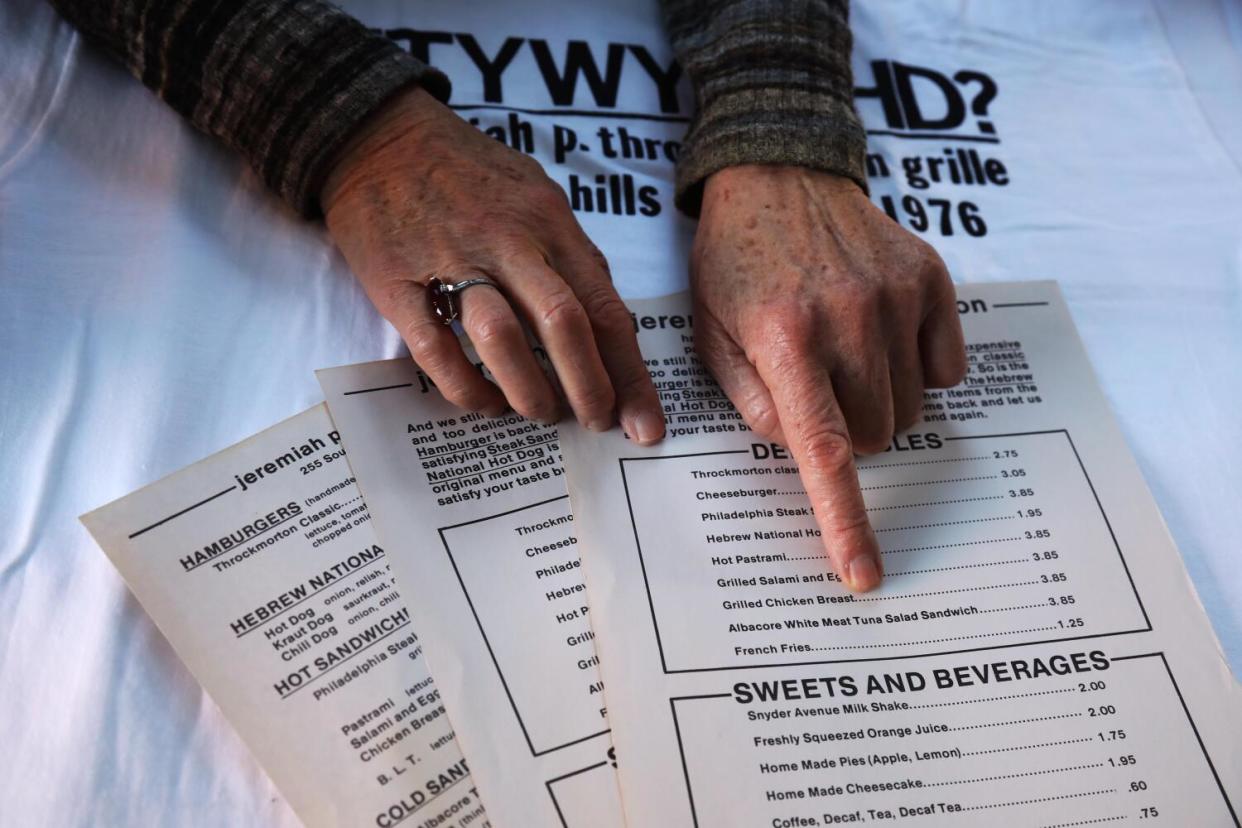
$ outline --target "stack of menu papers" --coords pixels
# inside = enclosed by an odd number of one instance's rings
[[[632,302],[635,327],[669,419],[669,438],[654,448],[637,447],[621,435],[468,414],[452,408],[408,359],[319,371],[327,403],[83,518],[152,616],[308,825],[498,826],[812,826],[855,824],[1082,826],[1126,822],[1178,826],[1237,826],[1242,789],[1242,699],[1160,516],[1111,418],[1055,283],[1013,283],[958,288],[971,369],[961,386],[927,393],[922,422],[858,465],[860,483],[883,554],[886,580],[874,593],[850,594],[832,572],[793,457],[751,433],[696,359],[687,297]]]
[[[422,644],[391,574],[392,553],[378,542],[327,409],[321,404],[82,518],[160,629],[244,739],[303,822],[310,826],[486,826],[488,822],[422,654]]]
[[[641,348],[660,385],[673,436],[650,450],[567,426],[563,431],[571,497],[608,698],[626,814],[633,825],[794,826],[876,823],[959,826],[1030,825],[1045,828],[1130,823],[1200,826],[1236,825],[1242,788],[1242,699],[1170,537],[1107,408],[1055,283],[961,286],[958,293],[971,370],[962,385],[926,395],[923,422],[895,439],[888,451],[858,462],[859,479],[887,572],[881,589],[860,596],[844,589],[830,570],[811,508],[789,454],[749,433],[692,356],[687,302],[636,303]]]

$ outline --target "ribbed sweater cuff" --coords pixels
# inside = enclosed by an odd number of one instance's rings
[[[866,135],[850,104],[821,94],[780,87],[734,92],[715,101],[715,110],[698,113],[684,143],[677,171],[675,196],[677,206],[692,216],[700,212],[704,182],[710,175],[726,167],[749,164],[764,164],[802,166],[847,177],[867,191],[865,167]]]
[[[359,65],[341,70],[351,75],[347,83],[339,85],[329,94],[310,93],[304,103],[290,107],[281,123],[274,124],[274,140],[264,151],[250,155],[252,163],[272,189],[304,216],[314,217],[320,214],[319,194],[337,156],[357,128],[396,93],[417,83],[443,102],[448,100],[450,88],[447,76],[394,48]]]

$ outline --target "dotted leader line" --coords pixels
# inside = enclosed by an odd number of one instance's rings
[[[925,709],[954,706],[987,702],[1065,693],[1070,692],[1079,692],[1074,688],[1064,688],[1062,689],[1015,694],[939,703],[931,703],[911,706],[911,709]]]
[[[924,597],[948,594],[1006,588],[1020,586],[1033,585],[1041,582],[1033,580],[1019,582],[944,590],[916,593],[912,593],[900,595],[854,598],[853,602],[868,602],[903,599],[917,597]]]
[[[1093,796],[1109,793],[1116,793],[1116,787],[1097,791],[1061,795],[1036,799],[971,806],[962,809],[966,811],[979,810],[1020,805],[1033,804],[1052,801]]]
[[[962,731],[986,728],[1000,726],[1007,726],[1025,723],[1029,723],[1069,718],[1081,717],[1083,713],[1067,713],[1041,717],[992,723],[959,726],[950,728],[949,731]]]
[[[817,651],[864,649],[907,646],[923,644],[937,643],[999,636],[1012,635],[1058,629],[1055,627],[1042,627],[1024,630],[1008,631],[950,637],[917,641],[856,645],[837,645],[811,648]]]
[[[930,573],[975,568],[1022,563],[1028,563],[1028,559],[1014,559],[1004,561],[984,562],[978,563],[918,570],[898,571],[886,573],[891,577],[906,575]]]
[[[1048,604],[1031,604],[1029,605],[1020,605],[1009,607],[1005,607],[985,609],[980,611],[981,614],[1003,612],[1022,610],[1036,608],[1043,608],[1049,606]]]
[[[876,469],[923,465],[943,463],[962,462],[990,459],[996,459],[990,455],[981,455],[964,457],[917,461],[874,465],[859,465],[858,468],[861,471]]]
[[[924,546],[887,550],[883,550],[881,554],[892,554],[967,546],[984,544],[1008,542],[1024,539],[1020,536],[1002,538]]]
[[[923,485],[934,485],[948,483],[954,483],[981,480],[996,479],[999,475],[980,475],[960,478],[930,481],[917,481],[861,487],[861,491],[869,491]]]
[[[897,527],[884,528],[875,530],[876,533],[941,527],[977,523],[982,523],[1003,520],[1011,520],[1016,519],[1015,516],[1009,515],[1000,516],[935,523]]]
[[[1128,820],[1128,816],[1123,815],[1121,816],[1115,816],[1065,823],[1061,823],[1043,827],[1046,828],[1075,828],[1075,826],[1081,826],[1123,820]]]
[[[974,502],[1001,499],[1006,499],[1001,495],[996,495],[992,496],[986,496],[956,499],[910,504],[901,504],[869,508],[867,511],[879,511],[908,508],[913,508]]]
[[[968,784],[989,781],[1027,777],[1103,767],[1105,763],[1095,763],[1069,767],[1025,772],[972,779],[939,782],[926,784],[926,787],[950,786],[960,784]]]
[[[999,748],[964,753],[963,756],[974,756],[1031,749],[1054,746],[1058,746],[1095,741],[1094,737],[1083,738],[1028,745]]]

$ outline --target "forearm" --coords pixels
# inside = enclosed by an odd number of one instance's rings
[[[448,98],[448,80],[332,5],[318,0],[244,0],[228,3],[205,0],[49,0],[84,35],[124,63],[131,73],[197,126],[240,152],[275,192],[304,214],[318,212],[317,193],[336,155],[357,126],[399,89],[418,81],[439,98]]]
[[[851,178],[865,189],[865,134],[853,108],[850,57],[852,39],[848,25],[848,0],[746,0],[725,4],[710,0],[662,0],[668,33],[675,52],[692,83],[698,107],[678,164],[676,192],[678,206],[693,214],[699,213],[704,179],[722,168],[744,164],[773,164],[803,166]]]

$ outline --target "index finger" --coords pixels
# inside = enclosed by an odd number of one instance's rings
[[[600,355],[614,388],[619,419],[625,432],[640,445],[652,445],[665,436],[665,419],[653,381],[640,352],[634,324],[628,311],[612,283],[605,260],[597,248],[584,239],[578,246],[561,251],[557,263],[568,284],[578,297],[590,321]]]
[[[854,454],[846,422],[833,392],[828,370],[808,351],[784,354],[760,360],[757,367],[772,396],[788,446],[799,467],[803,484],[813,507],[826,551],[835,571],[850,589],[860,592],[871,590],[880,584],[883,570],[877,541],[869,523],[854,462]]]

